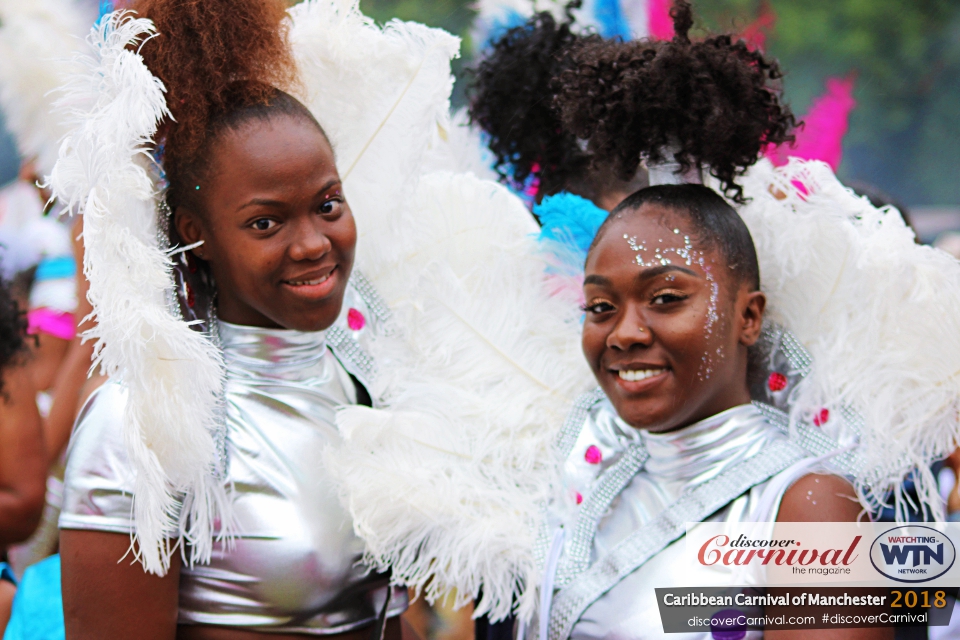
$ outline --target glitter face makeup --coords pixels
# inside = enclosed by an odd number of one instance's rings
[[[746,387],[746,348],[742,341],[744,296],[754,296],[739,281],[719,250],[698,240],[699,234],[686,214],[652,204],[644,204],[634,212],[622,212],[609,222],[586,260],[583,347],[595,375],[622,418],[633,426],[654,431],[668,431],[750,400]]]
[[[698,265],[704,272],[710,287],[710,298],[704,326],[704,333],[709,338],[713,336],[714,328],[719,318],[717,303],[719,295],[719,287],[703,252],[695,250],[689,235],[681,232],[680,228],[675,228],[671,231],[674,238],[668,236],[667,243],[661,236],[649,250],[643,241],[638,242],[637,237],[625,233],[623,236],[631,250],[635,252],[635,262],[640,268],[659,266],[673,265],[670,255],[674,255],[678,262],[687,266]],[[701,357],[701,365],[697,375],[702,380],[708,379],[713,372],[715,359],[723,359],[723,348],[721,344],[714,350],[706,349]],[[676,240],[682,236],[682,246],[674,246]]]

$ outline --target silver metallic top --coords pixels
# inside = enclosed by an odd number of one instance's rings
[[[327,444],[340,437],[334,420],[337,407],[357,402],[357,388],[344,366],[325,341],[325,332],[307,333],[240,326],[220,322],[220,336],[227,366],[226,395],[228,471],[227,482],[234,486],[234,510],[239,533],[232,549],[216,543],[210,564],[181,568],[179,623],[253,627],[258,631],[325,635],[347,631],[374,623],[390,588],[392,592],[389,615],[399,615],[407,606],[406,590],[388,587],[388,576],[371,572],[360,563],[363,546],[324,471],[321,453]],[[104,385],[84,407],[70,444],[61,528],[128,533],[132,530],[132,470],[126,455],[120,426],[127,394],[121,384],[111,381]],[[359,325],[354,315],[351,329],[338,328],[339,333],[352,332]]]
[[[552,530],[562,526],[566,532],[557,577],[557,587],[573,581],[587,566],[591,566],[640,528],[651,521],[689,489],[699,486],[757,453],[787,438],[781,429],[766,420],[754,405],[741,405],[679,430],[664,434],[653,434],[632,428],[621,420],[606,399],[590,407],[581,430],[567,445],[568,453],[564,467],[564,499],[551,507],[547,520]],[[675,640],[709,640],[710,632],[664,635],[654,588],[729,585],[735,579],[732,571],[721,566],[696,567],[684,558],[685,543],[682,538],[666,547],[585,609],[569,636],[577,640],[607,639],[632,640],[667,638]],[[773,480],[757,485],[707,520],[724,522],[765,521],[775,520],[784,485]],[[609,507],[597,515],[596,526],[586,533],[577,530],[582,510],[592,504],[594,495],[610,486],[610,472],[620,468],[633,475],[618,484],[623,487],[608,501]],[[763,496],[767,486],[777,486],[778,496]],[[586,554],[582,567],[575,566],[578,553]],[[761,637],[756,631],[746,637]]]

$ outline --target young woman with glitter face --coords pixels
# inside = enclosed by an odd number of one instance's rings
[[[760,338],[765,304],[755,250],[748,230],[734,209],[707,186],[689,184],[648,187],[630,196],[613,211],[597,234],[585,264],[583,350],[602,391],[585,404],[579,429],[572,432],[563,474],[570,500],[552,504],[548,521],[554,529],[563,522],[566,534],[554,577],[557,587],[549,620],[550,638],[664,638],[655,588],[718,584],[716,567],[685,570],[683,532],[598,595],[578,599],[578,580],[597,571],[630,537],[648,535],[644,529],[693,490],[710,490],[708,480],[727,473],[746,478],[760,461],[786,456],[777,471],[761,474],[721,501],[725,506],[701,515],[705,521],[733,523],[751,521],[855,521],[862,511],[852,486],[841,477],[810,472],[782,483],[780,474],[790,474],[791,457],[810,455],[792,451],[787,435],[752,404],[748,386],[748,350]],[[892,638],[889,629],[817,631],[826,638]],[[767,631],[764,638],[802,637],[803,631]],[[628,466],[633,473],[611,493],[611,481]],[[682,637],[709,639],[710,631]],[[590,513],[600,514],[591,526]]]
[[[367,639],[375,625],[385,624],[386,637],[400,638],[399,614],[406,608],[406,591],[389,585],[389,576],[368,570],[361,562],[363,547],[320,462],[320,451],[339,436],[333,419],[338,406],[369,402],[362,367],[328,343],[325,333],[341,314],[352,270],[357,233],[327,136],[306,107],[276,86],[290,80],[293,66],[281,32],[286,3],[267,0],[190,3],[162,0],[145,0],[133,6],[140,16],[152,19],[160,35],[145,42],[140,50],[149,69],[164,81],[174,117],[163,122],[166,195],[177,242],[192,247],[187,265],[215,285],[215,322],[226,366],[225,403],[227,472],[223,482],[231,487],[237,539],[215,542],[210,563],[188,563],[175,551],[164,576],[147,573],[130,555],[135,472],[123,440],[123,422],[128,394],[123,381],[111,380],[98,390],[82,411],[70,448],[61,528],[62,584],[67,638],[213,639],[330,637]],[[183,307],[199,307],[200,293],[189,290],[190,282]]]

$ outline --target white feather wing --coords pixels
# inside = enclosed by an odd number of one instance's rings
[[[357,267],[365,269],[371,260],[381,260],[381,252],[391,252],[390,231],[398,222],[400,209],[412,200],[426,150],[436,141],[441,126],[446,126],[453,79],[450,73],[450,60],[458,53],[459,39],[444,31],[419,24],[394,20],[381,29],[360,13],[356,0],[307,0],[290,9],[292,23],[290,37],[303,85],[303,100],[326,131],[334,147],[346,196],[357,219],[358,235]]]
[[[544,279],[545,261],[539,254],[533,221],[521,202],[500,185],[463,174],[436,173],[423,177],[402,231],[393,238],[400,250],[397,261],[380,263],[376,272],[368,274],[385,296],[405,334],[380,352],[394,365],[382,371],[378,391],[388,399],[389,411],[350,408],[339,415],[345,443],[327,459],[343,484],[356,527],[368,545],[368,556],[381,566],[390,566],[399,581],[423,589],[431,601],[455,588],[461,603],[484,592],[475,612],[502,619],[517,601],[522,615],[528,615],[533,607],[539,573],[532,553],[540,509],[553,485],[557,467],[552,447],[573,398],[594,384],[579,347],[579,309],[571,302],[550,296]]]
[[[956,448],[960,435],[960,334],[956,318],[960,318],[960,263],[944,252],[916,244],[912,233],[894,208],[878,209],[842,185],[825,163],[794,160],[778,170],[765,160],[757,164],[742,181],[751,201],[739,210],[753,236],[759,255],[763,288],[769,298],[768,317],[787,326],[812,354],[815,368],[798,389],[791,415],[792,424],[807,423],[825,407],[834,416],[843,405],[852,408],[864,418],[860,432],[833,432],[842,422],[833,419],[820,426],[842,443],[859,441],[865,471],[857,480],[867,499],[882,499],[887,490],[896,489],[910,468],[920,467],[920,493],[935,510],[940,505],[927,465]]]
[[[229,522],[225,490],[211,475],[215,460],[214,431],[222,376],[220,351],[201,334],[191,330],[167,301],[173,286],[170,257],[159,247],[156,200],[150,144],[159,121],[168,114],[161,83],[149,71],[138,54],[126,48],[155,33],[152,22],[116,12],[105,18],[90,36],[91,53],[79,61],[85,71],[70,78],[62,102],[74,125],[63,143],[50,180],[57,197],[84,216],[84,269],[97,323],[89,335],[97,340],[96,357],[111,378],[122,381],[129,393],[124,422],[124,438],[135,470],[134,515],[139,554],[147,570],[162,575],[167,571],[172,550],[166,539],[179,536],[191,545],[191,559],[206,561],[210,556],[216,518]],[[178,498],[185,495],[182,509]]]

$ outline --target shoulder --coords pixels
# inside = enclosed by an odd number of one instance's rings
[[[124,387],[114,382],[107,382],[94,392],[81,411],[68,447],[66,468],[64,478],[64,495],[60,523],[60,528],[77,529],[88,529],[126,533],[132,526],[130,520],[133,490],[136,474],[128,456],[123,435],[127,394]]]
[[[809,474],[802,477],[786,490],[781,503],[777,518],[779,522],[838,522],[855,521],[859,519],[863,511],[855,490],[851,483],[843,477],[826,474]]]
[[[68,449],[68,461],[79,458],[82,454],[77,450],[85,448],[88,443],[98,443],[98,448],[111,448],[117,444],[122,445],[122,429],[127,400],[127,392],[124,386],[112,380],[108,380],[91,394],[79,412],[70,441]]]

